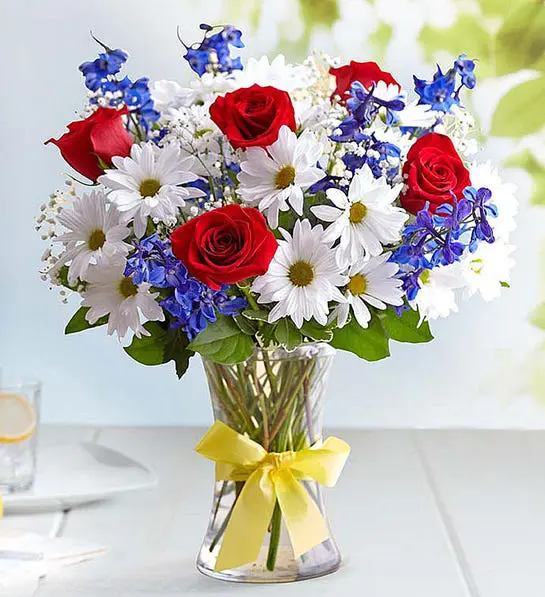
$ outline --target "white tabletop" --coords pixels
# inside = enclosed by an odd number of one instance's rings
[[[346,560],[342,569],[329,577],[287,585],[236,585],[202,577],[193,565],[207,522],[213,483],[213,466],[192,451],[203,430],[187,428],[91,429],[50,428],[42,435],[47,443],[92,440],[119,450],[155,469],[160,477],[159,487],[64,513],[5,517],[0,527],[22,528],[45,534],[56,534],[109,546],[109,553],[93,561],[60,571],[42,581],[35,597],[170,597],[193,594],[210,595],[318,595],[384,597],[543,597],[545,592],[545,431],[334,431],[352,445],[352,455],[338,485],[326,494],[331,525]]]

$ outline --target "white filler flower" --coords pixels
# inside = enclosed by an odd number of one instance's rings
[[[258,299],[259,303],[276,303],[269,315],[269,322],[273,322],[283,317],[290,317],[298,328],[302,327],[304,320],[308,321],[313,318],[323,326],[327,323],[329,309],[328,305],[329,301],[343,302],[344,298],[338,288],[348,283],[348,278],[340,273],[335,253],[329,243],[325,243],[322,225],[311,227],[309,220],[296,221],[293,236],[281,229],[284,240],[279,241],[279,246],[266,274],[256,278],[252,286],[252,291],[260,295]]]
[[[338,327],[344,327],[348,320],[350,310],[351,308],[356,320],[362,328],[367,328],[371,318],[371,313],[367,304],[381,310],[386,309],[388,305],[399,306],[403,304],[403,298],[402,281],[395,277],[399,267],[396,263],[387,262],[391,254],[389,252],[366,261],[362,261],[351,266],[348,273],[349,279],[345,294],[346,301],[337,305],[331,314],[330,321],[337,320]]]
[[[395,243],[400,239],[402,227],[409,216],[405,211],[393,205],[402,188],[402,183],[390,187],[383,178],[376,180],[367,164],[355,174],[349,186],[348,195],[338,189],[328,189],[326,195],[334,206],[322,205],[310,208],[314,215],[323,221],[331,223],[325,231],[326,239],[331,242],[340,239],[338,255],[341,266],[347,266],[356,263],[364,256],[367,258],[380,255],[383,251],[383,245]]]
[[[322,147],[311,131],[304,131],[299,138],[286,126],[281,126],[277,140],[265,150],[258,147],[249,147],[244,154],[244,161],[240,163],[241,171],[238,175],[239,185],[238,192],[244,202],[252,206],[256,206],[266,215],[271,228],[277,228],[279,211],[287,211],[290,205],[299,216],[303,214],[303,191],[324,177],[326,173],[315,165],[322,154]]]
[[[116,332],[121,340],[130,328],[137,337],[151,335],[142,325],[147,321],[164,321],[164,314],[162,309],[155,299],[159,297],[159,293],[151,293],[149,283],[135,284],[130,276],[124,276],[125,264],[125,259],[115,258],[111,260],[103,260],[100,265],[96,265],[89,268],[87,279],[89,283],[83,294],[82,306],[90,307],[85,317],[90,324],[94,324],[102,317],[108,315],[108,335]]]
[[[142,237],[146,229],[148,216],[170,225],[175,221],[178,209],[184,206],[187,199],[205,195],[200,189],[181,186],[197,179],[197,175],[193,173],[194,157],[182,157],[178,146],[171,144],[161,148],[150,142],[142,145],[133,144],[130,157],[113,157],[112,162],[115,168],[106,171],[105,175],[99,177],[99,182],[112,190],[108,196],[122,214],[123,221],[128,222],[134,219],[134,232],[137,237]]]
[[[102,191],[93,191],[89,194],[83,194],[81,198],[74,199],[73,209],[63,209],[57,217],[59,223],[63,225],[69,231],[56,237],[54,242],[63,242],[66,246],[66,250],[60,258],[62,263],[69,263],[68,278],[70,284],[74,284],[78,278],[85,281],[90,264],[98,264],[103,256],[110,257],[116,254],[123,256],[127,255],[132,246],[123,240],[131,233],[125,225],[120,223],[119,213],[113,205],[108,204],[106,197]]]

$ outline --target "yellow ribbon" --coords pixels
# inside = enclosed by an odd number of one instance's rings
[[[283,515],[295,556],[299,556],[328,539],[329,535],[327,525],[317,505],[300,481],[305,480],[314,480],[323,485],[330,487],[336,484],[350,451],[348,444],[340,439],[332,437],[307,449],[295,452],[269,453],[260,445],[217,420],[196,447],[196,452],[216,463],[216,480],[245,481],[244,485],[234,507],[222,541],[215,567],[216,571],[234,568],[257,560],[277,500]]]

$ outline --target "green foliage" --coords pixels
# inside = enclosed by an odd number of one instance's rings
[[[485,16],[507,16],[521,4],[527,4],[529,0],[478,0],[482,11]]]
[[[505,161],[505,166],[519,167],[524,169],[527,173],[533,177],[534,190],[532,195],[531,202],[536,205],[545,205],[545,165],[539,162],[536,158],[530,151],[526,150],[509,158]]]
[[[219,315],[217,321],[208,325],[187,347],[191,350],[197,352],[204,357],[216,362],[228,364],[242,362],[250,357],[254,348],[254,342],[252,338],[240,330],[237,324],[230,318]]]
[[[187,336],[180,328],[174,328],[168,330],[163,352],[164,362],[174,361],[176,373],[179,379],[186,373],[190,359],[193,355],[195,353],[187,348],[189,343]]]
[[[89,307],[81,307],[74,315],[70,320],[66,326],[64,332],[66,335],[82,331],[96,327],[102,326],[108,322],[108,316],[101,317],[95,324],[90,324],[85,317],[88,311],[89,311]]]
[[[379,317],[373,317],[369,324],[369,328],[362,328],[354,318],[343,327],[334,330],[331,345],[336,348],[351,352],[364,359],[370,361],[376,361],[390,356],[389,347],[389,341],[384,328],[381,323]]]
[[[333,331],[319,324],[312,319],[311,321],[305,321],[301,329],[302,334],[312,340],[317,341],[330,342],[333,337]]]
[[[165,349],[167,341],[167,330],[159,324],[155,322],[146,322],[143,327],[151,334],[148,336],[143,336],[139,338],[134,336],[130,345],[124,348],[125,352],[135,360],[142,364],[151,366],[158,365],[165,363]]]
[[[545,331],[545,303],[542,304],[535,308],[530,315],[529,319],[530,323],[539,328]]]
[[[337,0],[299,0],[302,19],[305,24],[306,28],[313,27],[317,25],[322,25],[330,28],[339,18],[339,10]]]
[[[512,89],[502,97],[492,119],[491,134],[496,136],[507,137],[522,137],[542,128],[545,124],[545,110],[536,108],[542,105],[545,94],[545,75],[541,77],[527,81]]]
[[[433,61],[438,50],[448,51],[454,59],[461,53],[465,53],[470,57],[475,57],[479,59],[476,72],[478,78],[483,78],[493,74],[492,51],[494,44],[493,36],[486,29],[480,20],[473,15],[465,14],[460,14],[457,21],[450,28],[436,28],[428,25],[424,26],[420,34],[419,40],[425,51],[427,61]],[[451,65],[443,65],[446,67]]]
[[[256,321],[262,321],[267,322],[268,318],[269,312],[265,310],[245,309],[247,310],[242,311],[242,314],[245,318]]]
[[[422,343],[429,342],[434,339],[427,321],[422,322],[419,326],[420,315],[417,311],[410,309],[403,311],[399,317],[393,308],[389,308],[380,314],[381,320],[383,326],[391,339],[401,342],[414,343]]]
[[[256,333],[258,328],[258,324],[256,320],[252,320],[251,318],[246,318],[240,315],[233,318],[235,322],[241,331],[246,334],[252,336]]]
[[[496,75],[503,75],[527,68],[531,68],[537,62],[543,58],[545,51],[545,4],[536,2],[522,4],[510,13],[498,32],[496,37],[495,52]]]
[[[283,318],[278,321],[275,330],[275,335],[277,342],[288,350],[292,350],[301,344],[303,340],[302,335],[298,328],[295,325],[290,318]]]
[[[393,27],[389,23],[379,22],[376,30],[369,35],[369,42],[376,49],[377,58],[382,59],[384,58],[387,48],[393,36]]]

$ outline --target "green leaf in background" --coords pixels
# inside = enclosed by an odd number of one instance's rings
[[[276,326],[275,335],[276,339],[280,345],[284,346],[288,350],[293,350],[302,343],[303,338],[299,330],[292,321],[290,318],[283,318],[278,321]]]
[[[527,4],[529,0],[478,0],[478,2],[484,15],[489,16],[493,15],[496,16],[507,16],[521,4]]]
[[[529,316],[529,320],[531,324],[545,331],[545,303],[544,303],[535,308]]]
[[[391,24],[380,21],[375,32],[370,34],[368,38],[369,42],[374,49],[378,59],[383,59],[385,55],[388,46],[393,36],[393,28]]]
[[[518,7],[507,18],[496,35],[495,54],[496,74],[501,75],[516,72],[522,69],[531,68],[533,64],[542,59],[545,52],[545,5],[540,2],[531,2]]]
[[[449,28],[438,28],[426,25],[422,29],[419,40],[424,49],[428,61],[433,61],[438,50],[445,50],[452,55],[453,59],[462,53],[466,53],[470,58],[479,58],[476,71],[477,79],[493,75],[492,54],[493,38],[480,21],[475,15],[460,14],[457,21]],[[445,69],[451,66],[444,64]],[[416,75],[423,76],[423,72]]]
[[[254,348],[254,343],[251,337],[241,331],[235,322],[230,318],[219,315],[217,321],[208,325],[205,329],[196,336],[192,342],[188,345],[188,349],[199,353],[204,357],[216,362],[227,364],[242,362],[250,357]]]
[[[545,98],[545,76],[541,76],[536,79],[529,80],[513,88],[502,97],[493,116],[491,130],[491,135],[503,137],[521,137],[540,130],[545,124],[545,110],[537,108],[542,106]]]
[[[91,324],[87,321],[85,317],[88,311],[89,311],[89,307],[81,307],[74,315],[68,323],[65,328],[64,332],[66,335],[101,326],[108,322],[108,317],[106,316],[100,318],[95,324]]]
[[[504,166],[515,167],[519,167],[525,170],[528,174],[532,176],[534,187],[531,202],[536,205],[545,205],[545,165],[538,161],[537,158],[529,151],[527,150],[510,157],[504,162]]]
[[[311,28],[317,25],[321,25],[330,28],[340,17],[338,4],[337,0],[299,0],[302,19],[307,28]]]
[[[382,324],[391,339],[401,342],[416,343],[423,343],[431,341],[434,338],[430,330],[428,322],[424,321],[419,326],[420,315],[417,311],[410,309],[404,310],[399,317],[393,308],[389,308],[380,314]]]
[[[342,328],[335,329],[331,343],[333,347],[351,352],[364,359],[370,361],[376,361],[390,356],[388,338],[382,325],[378,317],[373,317],[368,328],[362,328],[354,318]]]
[[[125,352],[135,360],[142,364],[151,366],[158,365],[165,363],[165,348],[167,341],[167,331],[162,326],[155,322],[146,322],[143,327],[150,333],[150,336],[143,336],[138,339],[135,335],[130,345],[124,348]]]
[[[177,376],[180,378],[184,375],[188,368],[190,359],[194,353],[187,349],[189,342],[186,334],[179,328],[174,328],[168,330],[163,352],[164,362],[174,361]]]
[[[307,337],[315,341],[330,342],[333,337],[333,333],[331,329],[327,329],[327,328],[319,324],[313,320],[309,321],[305,321],[301,329],[302,334]]]

